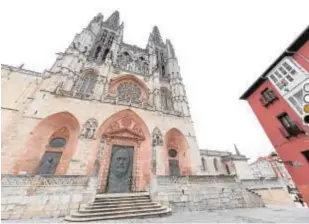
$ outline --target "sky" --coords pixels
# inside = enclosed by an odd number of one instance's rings
[[[309,23],[309,1],[281,1],[218,0],[214,1],[196,0],[187,1],[165,0],[148,1],[142,0],[110,0],[62,1],[58,0],[42,1],[26,0],[28,1],[4,0],[1,4],[0,22],[2,32],[0,58],[1,63],[16,66],[24,63],[24,68],[40,72],[51,67],[56,58],[56,53],[64,51],[77,33],[81,32],[95,15],[102,13],[105,19],[115,10],[120,11],[120,18],[124,23],[124,41],[130,44],[145,48],[150,33],[154,25],[158,26],[162,37],[170,39],[175,49],[186,89],[198,142],[200,148],[233,152],[235,143],[241,153],[247,155],[252,161],[258,157],[268,154],[274,150],[270,142],[246,101],[239,100],[240,96],[297,37]]]

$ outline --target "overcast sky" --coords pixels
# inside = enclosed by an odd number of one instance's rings
[[[271,152],[273,148],[248,104],[244,101],[239,100],[240,96],[305,28],[309,21],[309,1],[246,1],[227,1],[217,0],[213,1],[195,0],[186,1],[166,0],[141,1],[127,0],[122,1],[110,0],[62,1],[58,0],[46,1],[23,1],[7,0],[1,2],[1,63],[17,66],[24,62],[26,69],[38,71],[49,69],[54,62],[56,57],[55,53],[64,51],[71,42],[75,35],[81,31],[97,13],[101,12],[106,19],[115,10],[119,10],[121,21],[124,21],[124,41],[145,48],[150,33],[154,25],[158,26],[162,36],[171,40],[174,46],[181,68],[181,72],[187,92],[198,141],[200,148],[233,151],[233,143],[237,144],[240,151],[253,159]]]

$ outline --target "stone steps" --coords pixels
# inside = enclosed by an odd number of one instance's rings
[[[84,222],[95,221],[104,220],[123,219],[136,218],[161,217],[166,216],[171,214],[171,209],[169,208],[164,209],[166,210],[153,212],[143,213],[124,214],[113,215],[94,217],[87,217],[83,218],[79,217],[78,218],[70,216],[65,218],[65,221],[74,222]]]
[[[150,199],[146,199],[144,200],[140,200],[124,201],[121,200],[117,201],[98,201],[100,202],[96,201],[91,204],[94,205],[99,205],[103,206],[108,205],[115,205],[120,204],[118,205],[127,204],[131,203],[129,204],[145,203],[150,203],[151,201]]]
[[[153,202],[146,201],[144,202],[134,202],[118,203],[107,204],[105,203],[99,203],[86,205],[84,208],[86,209],[90,208],[88,209],[95,208],[93,209],[98,208],[102,208],[103,205],[105,209],[106,208],[116,208],[124,206],[137,206],[150,205],[150,204],[154,205],[157,203]]]
[[[150,198],[151,197],[146,197],[142,196],[144,197],[132,198],[109,198],[111,199],[105,198],[98,198],[98,199],[96,198],[94,202],[119,202],[134,201],[140,201],[144,200],[146,201],[148,200],[149,202]]]
[[[119,219],[134,218],[155,217],[159,216],[163,216],[171,214],[171,209],[164,207],[157,203],[151,201],[149,194],[142,192],[143,193],[121,194],[101,194],[97,195],[93,203],[80,208],[80,210],[76,212],[72,212],[70,216],[65,217],[65,221],[78,222],[84,222],[102,220]]]
[[[93,205],[88,205],[84,207],[80,208],[83,210],[92,210],[101,209],[103,207],[106,209],[115,209],[131,207],[141,207],[145,206],[143,207],[152,206],[156,206],[159,204],[157,203],[152,202],[150,203],[131,203],[119,205],[115,204],[117,205],[109,205],[103,206],[99,205],[95,206]]]

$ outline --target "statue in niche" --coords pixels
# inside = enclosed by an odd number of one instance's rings
[[[121,193],[130,192],[131,190],[131,181],[132,167],[132,163],[133,147],[118,146],[114,146],[111,160],[109,177],[108,179],[107,192],[110,193]]]
[[[153,137],[152,144],[154,146],[162,146],[163,144],[163,138],[160,130],[156,127],[153,131],[153,135],[152,133]]]
[[[98,125],[98,123],[96,119],[92,118],[91,118],[87,120],[83,126],[82,133],[81,131],[81,136],[88,139],[92,139],[94,136],[96,129]]]

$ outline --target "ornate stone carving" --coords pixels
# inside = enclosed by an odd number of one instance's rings
[[[88,176],[75,176],[71,175],[59,176],[50,176],[39,175],[41,176],[33,175],[10,175],[2,174],[1,177],[1,185],[4,186],[29,186],[36,185],[47,186],[68,185],[87,185],[89,178]]]
[[[98,122],[95,118],[91,118],[87,120],[83,126],[82,132],[81,133],[81,137],[87,138],[88,139],[92,139],[94,137],[96,130],[98,126]]]
[[[152,144],[154,147],[157,146],[162,146],[163,144],[163,140],[161,132],[157,126],[156,128],[154,128],[152,135]]]
[[[148,76],[149,74],[149,63],[150,65],[149,57],[148,53],[143,49],[123,43],[120,47],[120,49],[116,60],[116,64],[115,67],[117,67],[123,70],[124,70],[140,74]]]
[[[132,130],[134,130],[132,131],[140,136],[143,136],[143,133],[140,127],[136,124],[135,124]]]
[[[131,126],[132,122],[132,120],[128,117],[124,117],[121,121],[122,126],[126,128],[129,128]]]

